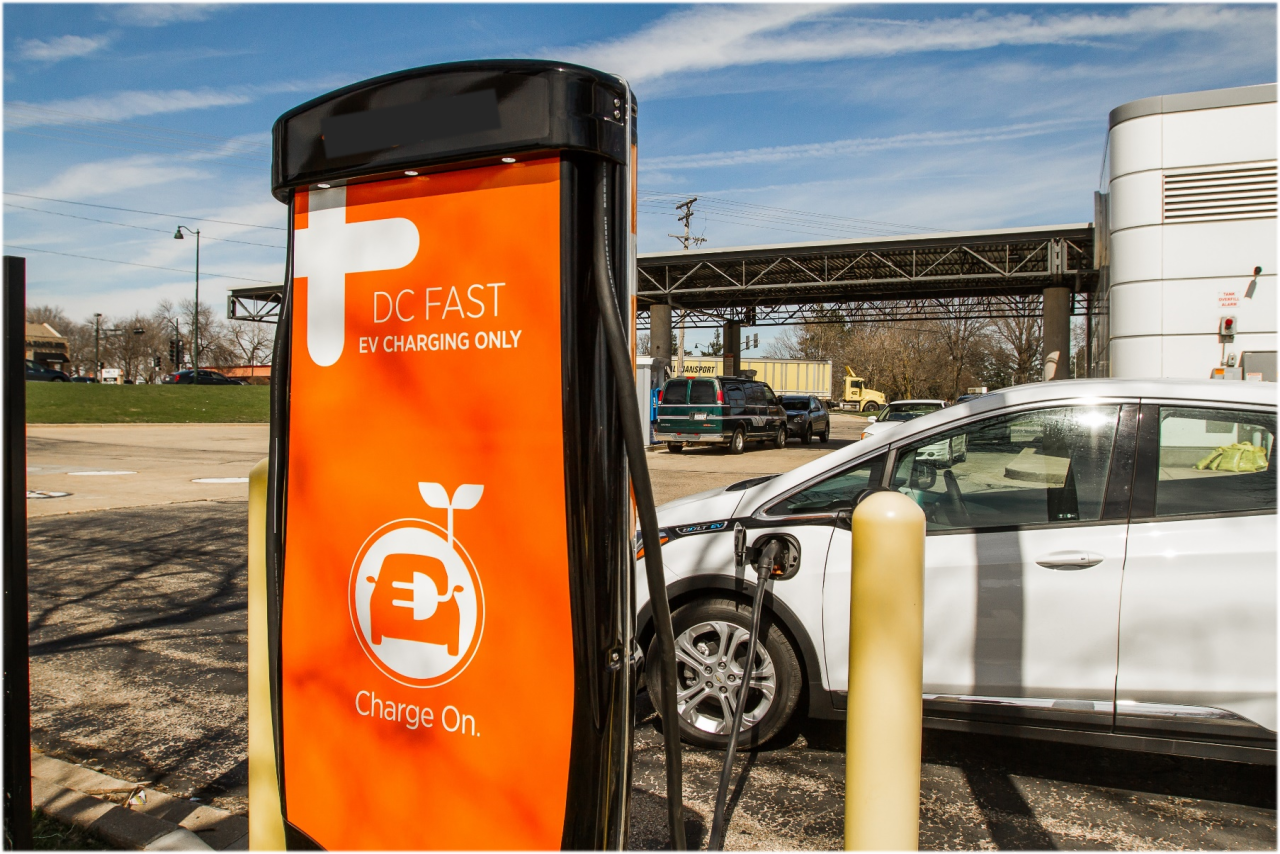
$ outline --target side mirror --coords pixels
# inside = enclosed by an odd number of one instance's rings
[[[869,416],[869,423],[873,424],[877,422],[877,416],[871,415],[873,416]]]
[[[745,566],[746,558],[746,530],[740,522],[735,524],[734,529],[734,546],[735,570],[741,570]]]
[[[797,575],[800,565],[801,548],[795,537],[787,534],[769,534],[757,539],[754,548],[757,554],[754,564],[760,582],[771,580],[787,580]]]

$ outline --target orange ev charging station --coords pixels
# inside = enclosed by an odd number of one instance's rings
[[[628,355],[634,359],[635,103],[624,80],[588,69],[545,61],[462,62],[390,74],[327,94],[285,113],[274,126],[273,194],[290,208],[289,261],[275,353],[266,534],[266,614],[276,781],[289,848],[392,849],[599,849],[625,846],[634,694],[633,510],[624,441],[626,389],[607,340],[608,312],[625,317]],[[613,304],[602,314],[596,277],[611,280]]]

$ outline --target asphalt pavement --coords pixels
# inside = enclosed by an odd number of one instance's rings
[[[216,427],[148,427],[33,429],[29,462],[49,484],[77,483],[70,470],[133,470],[138,475],[96,475],[78,513],[68,499],[36,499],[28,504],[69,508],[30,519],[30,588],[33,744],[50,755],[239,813],[247,808],[246,715],[246,486],[242,483],[195,484],[197,477],[242,477],[266,451],[266,429],[218,434]],[[1256,849],[1276,847],[1276,769],[926,730],[921,791],[921,848]],[[843,725],[816,721],[797,728],[781,744],[743,756],[738,762],[727,847],[734,849],[840,849],[843,799]],[[849,442],[862,420],[840,415],[830,444],[756,450],[734,457],[709,449],[673,455],[661,450],[647,455],[660,500],[795,466]],[[640,850],[666,846],[661,737],[643,694],[637,723],[631,845]],[[690,838],[705,840],[722,754],[688,747],[684,760]]]

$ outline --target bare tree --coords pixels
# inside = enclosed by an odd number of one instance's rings
[[[1022,316],[996,318],[991,325],[997,338],[1007,349],[1011,357],[1009,368],[1013,384],[1021,384],[1039,380],[1042,358],[1043,325],[1041,316],[1025,311]]]
[[[226,324],[226,339],[239,365],[248,366],[270,364],[274,345],[275,325],[249,321],[230,320]]]

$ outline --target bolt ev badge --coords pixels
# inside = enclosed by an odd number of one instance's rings
[[[448,510],[447,529],[421,519],[400,519],[379,527],[362,545],[351,570],[350,605],[353,627],[367,656],[384,674],[403,685],[420,688],[434,687],[451,681],[467,667],[480,643],[484,620],[483,589],[473,561],[453,534],[453,511],[474,508],[483,493],[482,485],[466,484],[459,486],[451,500],[441,483],[419,483],[419,491],[430,507]]]

